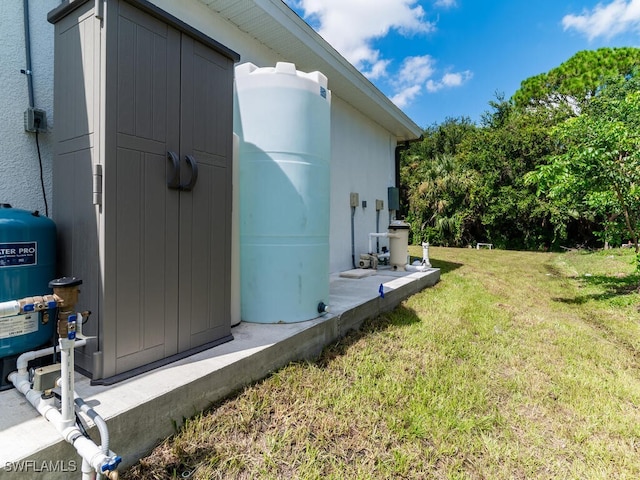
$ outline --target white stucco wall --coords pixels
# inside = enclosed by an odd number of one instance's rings
[[[355,261],[358,266],[359,255],[368,251],[368,234],[376,231],[376,199],[384,201],[384,208],[379,215],[379,231],[384,232],[388,230],[389,218],[387,188],[395,183],[394,159],[396,140],[384,129],[358,112],[341,99],[333,97],[332,102],[331,128],[332,144],[331,173],[331,211],[330,244],[331,251],[330,268],[332,272],[341,271],[352,268],[351,255],[351,221],[350,192],[359,193],[359,205],[355,211],[354,219]],[[388,239],[380,238],[380,246],[388,244]],[[366,208],[361,207],[363,200],[367,202]]]
[[[2,0],[0,5],[0,88],[2,103],[0,110],[0,203],[9,203],[15,208],[46,211],[41,191],[39,167],[35,134],[24,131],[24,112],[29,105],[27,76],[19,72],[26,67],[26,56],[23,20],[23,2],[19,0]],[[46,14],[59,4],[60,0],[29,0],[29,10],[31,37],[31,50],[35,106],[46,111],[50,132],[53,124],[53,26],[46,21]],[[53,138],[52,133],[41,133],[39,139],[47,197],[51,206],[51,166]]]

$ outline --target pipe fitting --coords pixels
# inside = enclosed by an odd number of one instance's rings
[[[329,313],[330,311],[329,306],[325,304],[325,303],[321,301],[318,305],[317,308],[318,313],[321,314]]]
[[[110,471],[105,474],[104,474],[108,479],[113,480],[117,480],[119,479],[119,475],[118,470],[114,470]]]
[[[33,360],[39,358],[53,354],[55,349],[57,352],[58,348],[56,347],[49,347],[44,349],[33,351],[26,352],[20,355],[16,361],[16,365],[18,370],[18,374],[22,375],[26,375],[27,371],[28,363]],[[85,346],[87,342],[86,338],[77,338],[74,344],[74,348]]]
[[[430,269],[430,264],[429,266],[421,264],[422,265],[413,265],[407,264],[404,266],[404,270],[407,271],[420,272],[424,272]]]

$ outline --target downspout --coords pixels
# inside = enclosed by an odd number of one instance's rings
[[[409,140],[405,140],[400,144],[396,145],[395,150],[395,186],[399,189],[400,195],[399,194],[400,202],[400,209],[398,212],[399,216],[406,216],[406,212],[402,211],[404,206],[402,203],[403,194],[401,184],[400,168],[401,158],[401,152],[408,149],[411,143],[421,142],[425,138],[421,134],[420,137],[415,139]]]

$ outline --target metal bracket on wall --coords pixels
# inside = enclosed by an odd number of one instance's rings
[[[93,187],[92,185],[93,203],[95,205],[102,205],[102,164],[94,164],[93,167]]]

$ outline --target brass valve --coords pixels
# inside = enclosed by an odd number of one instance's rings
[[[75,307],[78,301],[78,296],[80,291],[78,287],[82,284],[82,280],[72,277],[63,277],[49,282],[49,287],[53,289],[57,301],[59,306],[57,331],[60,338],[75,338],[75,322],[69,322],[69,317],[75,314]],[[71,327],[73,336],[69,337]]]

